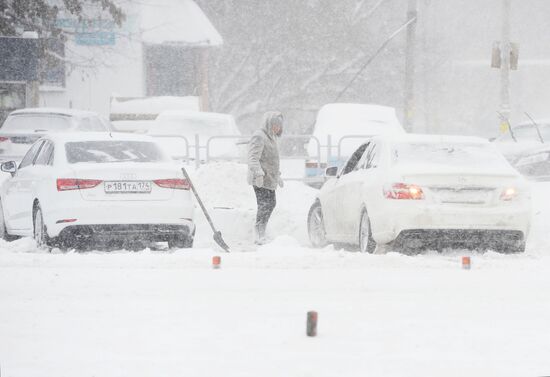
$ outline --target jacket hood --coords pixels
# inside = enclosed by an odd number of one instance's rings
[[[262,124],[262,128],[267,134],[270,138],[273,138],[277,136],[273,134],[272,128],[271,126],[274,119],[275,118],[280,118],[282,121],[284,118],[281,112],[277,111],[269,111],[264,114]],[[284,128],[284,124],[282,122],[281,125],[281,133]]]

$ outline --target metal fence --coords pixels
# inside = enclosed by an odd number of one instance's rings
[[[177,152],[173,157],[187,164],[194,164],[197,168],[202,164],[209,163],[215,161],[234,161],[246,163],[246,155],[247,145],[252,135],[216,135],[208,137],[200,137],[197,133],[191,141],[183,135],[152,135],[162,139],[175,139],[182,143],[182,150]],[[341,161],[348,157],[343,150],[343,143],[351,139],[366,139],[370,135],[345,135],[336,139],[329,135],[322,141],[318,138],[312,135],[284,135],[279,139],[280,151],[280,158],[286,160],[301,160],[316,164],[320,167],[328,162],[337,161]],[[217,152],[216,143],[225,140],[233,140],[236,147],[236,153],[221,155]],[[285,146],[290,144],[300,147],[290,151]],[[287,180],[300,180],[297,178],[290,178]]]

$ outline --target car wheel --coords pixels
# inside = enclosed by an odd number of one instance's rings
[[[46,227],[43,220],[42,209],[41,211],[40,205],[36,205],[34,210],[33,223],[33,235],[36,242],[37,248],[49,250],[50,248],[50,240],[47,234]]]
[[[322,209],[320,202],[316,201],[311,207],[308,216],[308,232],[310,241],[313,247],[318,248],[325,247],[328,243],[326,237],[326,233],[324,225]]]
[[[359,242],[360,252],[374,253],[376,247],[376,243],[372,237],[370,220],[366,211],[363,209],[361,216],[359,234]]]
[[[526,243],[523,239],[522,241],[512,242],[508,243],[503,249],[504,253],[508,254],[512,254],[521,253],[525,252],[526,244]]]
[[[0,200],[0,239],[2,239],[6,241],[12,241],[17,239],[21,237],[13,236],[8,234],[6,226],[5,221],[2,204]]]

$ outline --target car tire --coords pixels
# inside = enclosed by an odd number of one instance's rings
[[[328,244],[326,237],[326,232],[325,230],[321,203],[317,200],[311,207],[308,214],[308,222],[307,220],[309,238],[311,243],[314,248],[322,248]]]
[[[363,210],[361,214],[360,224],[359,229],[359,251],[373,254],[376,248],[376,243],[372,236],[371,229],[371,223],[366,210]]]
[[[8,233],[7,228],[5,222],[4,214],[1,199],[0,201],[0,239],[2,239],[6,241],[11,241],[21,238],[17,236],[13,236]]]
[[[168,241],[168,245],[170,249],[174,249],[175,248],[179,249],[184,248],[191,248],[193,247],[194,239],[194,235],[192,235],[182,236],[178,235]]]
[[[520,240],[522,241],[512,242],[509,243],[503,247],[503,250],[505,254],[516,254],[525,252],[526,244],[525,240]]]
[[[53,241],[48,235],[46,226],[43,220],[43,216],[41,208],[39,204],[36,204],[33,211],[33,238],[35,239],[37,248],[50,251]]]

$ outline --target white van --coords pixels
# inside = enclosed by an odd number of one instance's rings
[[[327,166],[341,166],[357,147],[364,143],[366,138],[378,135],[393,134],[404,134],[405,132],[398,119],[394,108],[380,105],[370,104],[342,103],[331,103],[323,106],[318,112],[312,138],[307,145],[307,149],[310,159],[305,162],[305,182],[318,187],[324,182],[324,171]],[[326,146],[330,135],[330,151]]]

